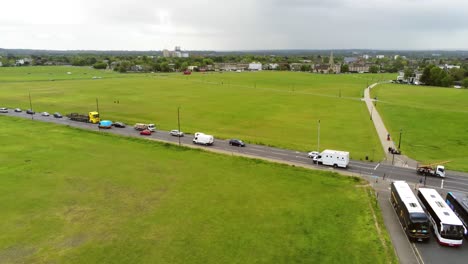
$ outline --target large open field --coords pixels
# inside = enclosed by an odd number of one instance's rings
[[[374,198],[360,180],[331,173],[314,171],[250,159],[220,155],[139,139],[126,138],[27,120],[0,116],[0,140],[2,144],[0,174],[0,263],[394,263],[396,259],[385,228],[380,241],[370,207],[375,205]],[[381,228],[382,221],[378,208],[374,208]]]
[[[392,135],[398,143],[399,131],[403,129],[401,148],[404,153],[423,163],[450,160],[452,161],[446,165],[448,169],[468,171],[468,90],[464,89],[442,88],[402,85],[394,85],[389,84],[378,86],[373,92],[373,96],[378,96],[379,102],[377,107]]]
[[[366,155],[371,159],[378,159],[384,156],[365,105],[360,100],[364,89],[368,83],[390,78],[390,76],[366,74],[344,75],[324,75],[293,72],[259,72],[194,74],[190,76],[179,74],[121,74],[92,70],[87,68],[55,67],[29,67],[16,70],[11,68],[7,70],[0,68],[0,106],[29,108],[28,92],[30,91],[35,111],[61,112],[65,114],[71,112],[85,112],[96,109],[96,98],[99,98],[99,109],[103,118],[125,121],[131,124],[137,122],[155,122],[160,129],[169,130],[177,127],[177,108],[181,106],[181,123],[183,131],[193,133],[199,131],[212,134],[221,138],[239,137],[249,142],[301,150],[312,150],[317,148],[317,122],[321,119],[320,148],[349,150],[353,159],[363,159]],[[49,81],[47,71],[53,76],[55,81]],[[90,76],[102,76],[102,79],[91,79]],[[69,70],[73,75],[66,75]]]

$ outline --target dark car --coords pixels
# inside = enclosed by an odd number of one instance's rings
[[[15,112],[21,112],[23,111],[19,108],[15,108],[14,111]]]
[[[36,112],[31,109],[29,109],[25,111],[27,112],[25,113],[29,114],[34,115],[35,113]]]
[[[237,139],[232,139],[230,140],[229,141],[229,145],[233,146],[244,147],[245,147],[245,143],[241,140]]]
[[[122,122],[116,122],[112,124],[114,127],[120,128],[124,128],[127,126]]]
[[[140,135],[151,135],[152,133],[150,130],[146,129],[144,131],[143,129],[140,133]]]
[[[63,117],[60,113],[56,112],[52,115],[56,118],[62,118]]]

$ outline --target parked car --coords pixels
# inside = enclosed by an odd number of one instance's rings
[[[14,111],[15,112],[21,112],[23,111],[19,108],[15,108]]]
[[[318,151],[310,151],[311,152],[308,152],[307,156],[309,157],[307,158],[312,158],[312,159],[320,154]]]
[[[52,115],[56,118],[62,118],[62,115],[58,112],[56,112]]]
[[[125,128],[126,126],[127,125],[122,122],[116,122],[112,124],[114,127],[121,128]]]
[[[152,133],[150,130],[146,129],[144,131],[143,129],[140,133],[140,135],[151,135]]]
[[[185,134],[181,131],[177,130],[171,130],[170,133],[170,135],[174,136],[183,137],[184,135]]]
[[[0,113],[8,113],[8,109],[6,108],[2,108],[4,107],[0,108]]]
[[[236,139],[230,139],[229,141],[229,145],[233,146],[244,147],[246,146],[244,142],[242,140]]]
[[[44,112],[40,115],[44,116],[48,116],[47,117],[51,115],[47,112]]]
[[[26,112],[28,114],[34,115],[35,113],[36,112],[31,109],[27,109]]]

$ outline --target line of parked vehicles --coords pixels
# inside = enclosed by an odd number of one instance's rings
[[[323,152],[313,151],[308,153],[308,157],[312,159],[315,164],[332,166],[336,168],[347,168],[349,164],[349,152],[333,150],[324,150]],[[72,113],[66,115],[70,120],[95,124],[98,124],[98,127],[104,129],[110,129],[113,127],[120,128],[124,128],[128,125],[122,122],[113,122],[110,120],[101,120],[98,111],[91,111],[86,114]],[[210,146],[214,144],[214,136],[200,132],[196,132],[192,141],[195,144]],[[133,126],[135,130],[139,131],[140,135],[149,136],[156,131],[156,126],[152,124],[137,123]],[[241,139],[231,139],[227,142],[230,146],[245,147],[246,145]],[[169,134],[176,137],[184,137],[184,132],[177,130],[171,130]],[[52,115],[57,118],[61,118],[63,117],[60,113],[56,112]],[[8,113],[8,108],[0,108],[0,113]],[[31,114],[35,114],[34,110],[29,109],[25,112]],[[41,116],[50,116],[49,112],[42,112]],[[15,112],[22,112],[22,110],[16,107]]]
[[[96,111],[91,111],[86,114],[76,113],[71,113],[65,116],[71,120],[79,122],[84,122],[88,123],[97,124],[99,128],[106,129],[111,129],[112,127],[121,128],[125,128],[126,124],[122,122],[113,122],[110,120],[101,120],[99,113]],[[214,136],[212,135],[205,134],[201,132],[196,132],[192,141],[195,144],[197,144],[209,146],[214,144]],[[156,128],[155,124],[136,123],[134,126],[135,130],[139,131],[140,135],[149,136],[156,132]],[[241,147],[245,147],[246,145],[242,140],[236,139],[229,139],[229,145]],[[171,130],[169,134],[176,137],[184,137],[184,132],[177,130]],[[8,113],[8,108],[0,108],[0,113]],[[52,115],[57,118],[62,118],[62,115],[57,112]],[[25,113],[34,115],[35,113],[33,110],[29,109]],[[46,117],[51,115],[47,112],[42,112],[41,115]],[[22,109],[17,108],[13,111],[18,112],[22,112]]]
[[[36,113],[35,111],[31,109],[27,109],[25,112],[28,114],[33,115],[37,114]],[[3,107],[1,108],[0,109],[0,113],[8,113],[10,109]],[[57,118],[61,118],[63,117],[59,112],[55,112],[53,115],[53,117]],[[12,111],[19,113],[23,112],[23,110],[19,108],[16,108]],[[44,116],[47,117],[51,115],[47,112],[41,112],[41,116]]]

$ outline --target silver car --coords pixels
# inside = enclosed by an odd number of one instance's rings
[[[47,112],[44,112],[40,115],[44,116],[48,116],[47,117],[51,115]]]
[[[170,135],[174,136],[183,137],[184,135],[185,134],[181,131],[177,130],[171,130],[170,133]]]
[[[1,108],[0,109],[0,113],[8,113],[8,109],[3,107]]]

